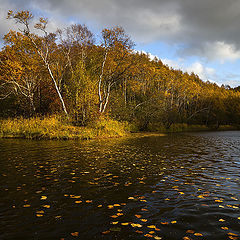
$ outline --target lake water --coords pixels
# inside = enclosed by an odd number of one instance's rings
[[[172,134],[164,136],[151,136],[132,138],[111,139],[98,141],[39,141],[8,139],[0,139],[0,239],[81,239],[85,240],[100,239],[163,239],[167,240],[190,239],[240,239],[240,131],[228,131],[226,132],[215,132]]]

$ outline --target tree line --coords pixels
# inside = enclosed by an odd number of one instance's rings
[[[134,51],[134,43],[122,27],[105,28],[101,32],[101,39],[96,43],[95,36],[86,25],[75,24],[63,29],[59,29],[55,32],[48,32],[48,19],[40,18],[35,22],[34,16],[28,11],[21,11],[17,12],[9,11],[8,19],[16,22],[19,27],[19,31],[9,31],[4,37],[4,46],[0,52],[0,117],[15,117],[20,116],[29,117],[37,115],[47,115],[55,113],[63,113],[74,125],[85,126],[103,115],[107,115],[117,120],[133,122],[142,130],[148,130],[149,124],[160,123],[168,129],[174,123],[202,124],[217,127],[222,124],[240,124],[240,93],[239,88],[233,89],[228,86],[218,86],[217,84],[203,81],[194,73],[189,73],[174,69],[164,64],[157,58],[151,60],[148,54]]]

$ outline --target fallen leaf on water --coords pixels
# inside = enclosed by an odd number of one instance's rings
[[[75,232],[71,233],[71,235],[77,237],[79,234],[79,232]]]
[[[104,234],[109,234],[111,232],[108,230],[101,233],[103,234],[106,235]]]
[[[36,211],[36,213],[41,214],[45,213],[44,212],[43,210],[38,210],[40,211]]]
[[[149,234],[154,234],[156,232],[154,231],[150,231]]]
[[[103,206],[101,205],[96,206],[99,208],[100,208]]]
[[[168,222],[161,222],[162,225],[166,225],[170,223]]]
[[[196,233],[193,235],[198,236],[202,236],[204,235],[200,233]]]
[[[137,230],[135,232],[140,234],[144,233],[142,231],[138,230]]]
[[[40,214],[36,214],[37,217],[42,217],[44,215]]]
[[[44,208],[50,208],[50,205],[43,205]]]
[[[192,230],[187,230],[186,233],[190,233],[192,234],[196,231]]]
[[[31,206],[30,204],[27,204],[22,206],[25,208],[27,208]]]
[[[184,238],[183,236],[183,240],[193,240],[189,237],[185,236]]]
[[[228,227],[221,227],[221,229],[226,230],[228,230]]]
[[[135,215],[135,217],[140,218],[141,218],[141,215]]]
[[[229,232],[228,235],[235,236],[239,236],[237,234]]]
[[[230,237],[228,238],[234,240],[238,240],[238,237],[231,236],[227,236]]]
[[[110,216],[113,218],[117,218],[119,216],[115,215]]]
[[[125,226],[129,225],[128,221],[127,223],[121,223],[121,225]]]
[[[149,220],[145,219],[139,219],[143,222],[147,222]]]
[[[92,203],[92,200],[86,200],[86,203]]]
[[[154,239],[159,240],[163,239],[162,238],[158,236],[155,236]]]
[[[173,224],[177,223],[177,221],[171,221],[172,225]]]
[[[120,204],[115,204],[112,206],[116,207],[120,207]]]
[[[76,204],[82,203],[82,201],[75,201]]]
[[[134,227],[142,227],[142,225],[141,224],[137,224],[131,223],[131,226]]]
[[[222,219],[219,219],[220,222],[224,222],[226,220]]]
[[[114,225],[118,224],[118,221],[114,222],[112,222],[110,223]]]
[[[149,234],[146,234],[143,236],[147,237],[151,237],[152,239],[153,236]]]
[[[47,198],[47,196],[41,196],[41,200],[46,200]]]
[[[146,227],[154,229],[157,227],[154,225],[150,225]]]

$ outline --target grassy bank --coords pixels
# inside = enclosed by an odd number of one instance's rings
[[[5,138],[15,138],[38,139],[85,139],[102,138],[119,137],[127,135],[128,130],[129,126],[127,123],[123,123],[113,120],[106,118],[102,118],[95,122],[90,126],[86,127],[80,127],[74,126],[61,119],[59,116],[50,116],[52,117],[39,118],[41,117],[36,117],[28,119],[21,118],[9,119],[4,119],[0,120],[0,137]]]
[[[5,119],[0,120],[0,138],[14,138],[37,139],[85,139],[106,138],[128,136],[130,131],[138,132],[136,127],[132,126],[128,123],[124,122],[120,122],[107,118],[101,118],[86,127],[80,127],[74,126],[61,118],[60,116],[52,116],[48,117],[43,117],[45,118],[36,117],[28,119],[23,118]],[[149,132],[162,133],[187,132],[190,131],[204,131],[215,130],[202,125],[173,124],[170,129],[166,129],[160,124],[153,126],[149,126]],[[239,130],[240,128],[235,126],[226,125],[222,125],[218,130]]]

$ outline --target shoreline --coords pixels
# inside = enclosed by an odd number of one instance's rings
[[[90,126],[84,127],[74,126],[61,120],[58,116],[50,116],[52,117],[39,118],[39,117],[28,119],[21,118],[15,119],[5,119],[0,120],[0,138],[4,139],[18,139],[41,140],[87,140],[117,138],[125,137],[130,138],[137,137],[160,136],[165,136],[168,134],[175,133],[211,131],[234,131],[240,130],[240,126],[222,125],[217,129],[210,128],[202,125],[173,124],[170,129],[167,130],[161,127],[157,128],[153,128],[145,132],[138,131],[135,127],[126,122],[120,122],[110,119],[101,119]]]

